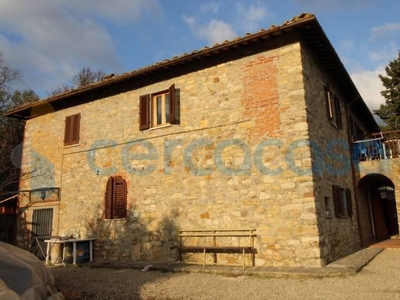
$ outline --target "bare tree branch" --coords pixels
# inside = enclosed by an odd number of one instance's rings
[[[89,67],[84,67],[80,72],[76,74],[72,77],[72,81],[75,86],[79,88],[102,80],[105,77],[105,73],[100,70],[96,71],[94,71]]]
[[[2,53],[0,51],[0,196],[8,191],[14,191],[18,189],[18,182],[30,175],[31,172],[21,174],[21,171],[19,167],[20,161],[20,156],[18,150],[21,150],[19,146],[22,141],[23,133],[23,126],[18,120],[10,118],[4,117],[3,113],[12,107],[21,105],[29,102],[38,101],[39,97],[32,90],[18,91],[10,91],[10,85],[11,83],[21,78],[20,72],[11,68],[5,61]]]
[[[14,69],[10,68],[3,58],[3,55],[0,51],[0,90],[5,90],[9,88],[8,84],[12,82],[21,78],[21,75],[19,71]]]
[[[33,171],[26,172],[18,176],[10,176],[6,179],[1,182],[0,183],[0,196],[8,194],[10,194],[5,192],[4,191],[8,185],[9,186],[19,182],[22,180],[27,180],[43,176],[44,175],[32,175],[37,171],[35,170],[31,170]],[[15,189],[16,192],[19,189]]]
[[[95,71],[94,71],[89,67],[83,67],[78,73],[74,74],[71,80],[72,80],[72,85],[65,84],[52,91],[48,93],[49,96],[53,96],[64,93],[68,92],[74,89],[83,87],[96,82],[103,80],[106,74],[102,71],[101,70]]]

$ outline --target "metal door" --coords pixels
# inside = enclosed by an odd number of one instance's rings
[[[32,235],[35,236],[51,236],[52,234],[53,208],[48,208],[50,209],[37,209],[33,210],[32,225]]]
[[[37,209],[33,210],[32,223],[32,230],[31,232],[32,236],[31,240],[30,251],[43,260],[45,257],[45,244],[44,240],[53,234],[52,233],[53,209],[49,208],[50,209]]]

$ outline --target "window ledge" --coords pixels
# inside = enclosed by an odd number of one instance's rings
[[[59,199],[45,199],[43,200],[31,200],[30,203],[35,204],[37,204],[46,203],[46,204],[54,202],[58,202],[61,200]]]
[[[101,220],[106,221],[113,222],[111,221],[122,222],[127,221],[127,218],[121,218],[107,219],[104,218]]]
[[[149,128],[149,131],[151,131],[164,128],[171,127],[171,124],[164,124],[162,125],[161,125],[154,127]]]
[[[78,144],[64,145],[64,149],[69,148],[75,147],[80,145],[80,143],[76,143]]]

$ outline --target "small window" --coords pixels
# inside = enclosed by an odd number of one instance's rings
[[[177,105],[175,89],[175,85],[173,85],[167,90],[155,93],[150,95],[150,94],[140,96],[139,101],[140,120],[139,129],[144,130],[168,124],[177,124],[177,116],[176,109]]]
[[[74,114],[76,115],[67,116],[65,122],[64,147],[65,146],[67,146],[79,144],[80,132],[80,121],[81,115],[79,114]]]
[[[105,197],[105,219],[115,219],[126,218],[127,214],[127,188],[126,181],[122,177],[118,176],[114,176],[109,178],[107,182]]]
[[[151,118],[152,122],[151,127],[156,127],[162,125],[168,124],[169,122],[169,116],[170,112],[169,110],[170,100],[170,96],[169,92],[165,93],[164,93],[152,96],[152,100],[151,104],[152,110],[151,109],[152,116]]]
[[[330,198],[328,197],[324,197],[325,212],[325,216],[327,217],[331,217],[332,216],[331,211]]]
[[[352,212],[352,204],[351,193],[350,189],[344,189],[339,186],[335,185],[332,187],[335,210],[335,216],[341,218],[352,217],[353,213]]]
[[[342,119],[341,114],[340,101],[338,97],[332,93],[331,92],[328,88],[325,88],[326,100],[327,106],[328,118],[333,125],[338,128],[342,128]]]

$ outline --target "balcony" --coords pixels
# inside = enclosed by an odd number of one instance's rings
[[[353,137],[353,159],[360,161],[374,160],[389,159],[398,158],[400,153],[400,129],[395,131],[391,131],[375,133],[364,136]]]

